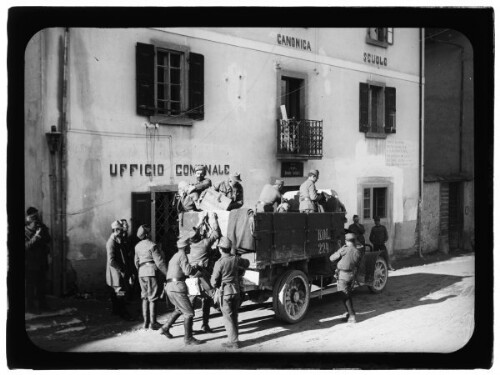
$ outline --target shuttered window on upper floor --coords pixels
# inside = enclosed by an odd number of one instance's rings
[[[386,48],[390,45],[393,45],[394,39],[394,28],[367,28],[367,32],[365,41],[369,44],[375,45],[381,47]]]
[[[365,133],[367,137],[372,137],[385,138],[386,134],[396,133],[396,89],[393,87],[387,87],[382,83],[373,83],[375,82],[365,83],[361,82],[359,88],[359,131]]]
[[[136,43],[136,82],[137,114],[149,117],[151,122],[165,124],[189,125],[193,123],[188,119],[202,120],[204,116],[204,56],[190,51],[186,48],[178,48],[162,45]]]

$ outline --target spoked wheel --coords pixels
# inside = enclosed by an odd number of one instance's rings
[[[387,283],[388,277],[388,266],[386,260],[382,257],[379,256],[375,262],[373,286],[368,286],[372,293],[381,293],[385,288]]]
[[[291,270],[284,273],[278,280],[275,285],[273,292],[273,306],[277,318],[289,323],[296,323],[302,320],[305,316],[309,307],[310,297],[310,291],[308,279],[305,273],[299,270]]]

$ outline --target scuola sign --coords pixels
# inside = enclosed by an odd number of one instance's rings
[[[383,57],[369,53],[366,53],[366,51],[363,55],[363,61],[367,63],[372,64],[384,66],[387,66],[388,62],[386,57]]]

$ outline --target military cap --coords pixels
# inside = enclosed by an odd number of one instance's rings
[[[242,181],[240,177],[240,173],[236,172],[232,174],[231,173],[231,178],[235,180],[240,182]]]
[[[197,171],[203,171],[204,173],[205,169],[205,166],[203,165],[196,165],[194,169],[195,169],[195,173]]]
[[[356,237],[354,233],[348,233],[345,235],[345,239],[346,241],[349,240],[356,240]]]
[[[276,179],[275,184],[277,185],[281,185],[279,184],[283,185],[284,184],[284,180]]]
[[[151,229],[149,226],[145,225],[141,225],[138,229],[137,233],[137,237],[142,240],[150,233]]]
[[[315,169],[313,169],[309,171],[309,175],[313,175],[317,177],[319,176],[319,171]]]
[[[112,222],[111,227],[113,229],[122,229],[122,225],[120,221],[118,220],[116,220]]]
[[[187,247],[189,244],[189,238],[185,237],[181,237],[177,242],[177,248],[179,249]]]
[[[33,207],[29,207],[26,212],[27,216],[30,216],[35,214],[39,212],[38,211],[37,209]]]
[[[218,246],[219,247],[226,249],[230,249],[232,247],[232,243],[230,239],[224,236],[222,237],[221,237],[219,241]]]
[[[380,217],[376,216],[372,219],[375,221],[380,221]]]

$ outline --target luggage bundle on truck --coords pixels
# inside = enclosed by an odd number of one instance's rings
[[[345,212],[330,212],[308,213],[291,212],[281,213],[256,213],[251,209],[245,207],[230,211],[216,210],[222,234],[232,241],[234,252],[250,261],[250,266],[243,275],[242,289],[252,301],[263,302],[272,297],[273,307],[276,317],[289,323],[295,323],[305,318],[311,298],[336,291],[336,281],[334,277],[336,264],[329,261],[329,257],[344,244],[345,238],[344,228]],[[386,286],[388,274],[388,255],[386,251],[372,252],[365,252],[363,247],[364,254],[357,275],[357,282],[359,286],[367,285],[373,293],[381,293]],[[181,236],[187,234],[198,221],[198,212],[188,212],[181,215],[179,219]]]

